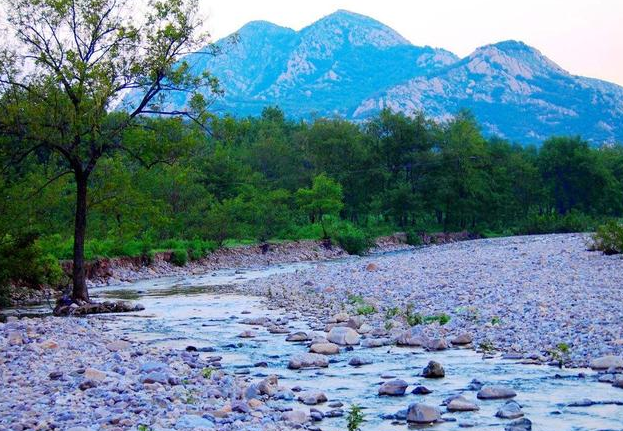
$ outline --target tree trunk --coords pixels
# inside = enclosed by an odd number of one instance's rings
[[[87,211],[87,194],[88,176],[82,172],[77,171],[75,177],[77,188],[75,216],[74,248],[73,265],[73,284],[72,299],[90,302],[88,291],[86,284],[84,260],[84,249],[87,219],[86,221]]]

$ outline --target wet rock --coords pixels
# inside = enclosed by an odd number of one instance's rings
[[[310,346],[310,352],[313,353],[326,355],[330,355],[339,354],[340,350],[338,345],[333,343],[317,343]]]
[[[388,338],[366,338],[361,341],[361,346],[365,348],[374,348],[386,346],[391,344],[392,340]]]
[[[291,342],[299,342],[308,341],[309,339],[309,335],[305,332],[300,331],[300,332],[291,333],[286,337],[286,341]]]
[[[339,345],[354,345],[359,344],[360,340],[360,335],[356,331],[351,328],[345,327],[335,327],[330,330],[326,340]]]
[[[300,354],[293,356],[290,360],[288,364],[288,368],[293,369],[309,368],[322,367],[328,367],[328,361],[326,356],[318,354],[312,353],[305,354]]]
[[[507,402],[497,411],[496,416],[497,417],[505,419],[516,419],[521,417],[525,414],[522,411],[522,407],[515,401],[512,400]]]
[[[298,396],[298,400],[304,404],[309,405],[316,405],[327,401],[327,397],[323,392],[319,391],[307,391],[301,392]]]
[[[501,386],[484,386],[477,394],[477,398],[482,399],[488,400],[499,399],[514,398],[517,394],[513,389]]]
[[[330,410],[325,413],[325,417],[329,418],[333,418],[340,417],[344,416],[344,411],[341,409],[332,409],[334,410]]]
[[[614,387],[623,389],[623,376],[621,377],[617,377],[619,378],[615,379],[612,385]]]
[[[525,418],[521,418],[508,424],[505,428],[505,431],[531,431],[532,429],[532,423],[529,419]]]
[[[63,373],[59,371],[55,371],[50,373],[49,372],[48,378],[52,380],[56,380],[60,379],[63,375]]]
[[[477,391],[481,390],[484,385],[482,382],[477,379],[472,379],[472,380],[469,385],[468,384],[467,390],[473,391]]]
[[[476,404],[469,401],[463,396],[458,396],[451,400],[447,405],[447,411],[453,412],[476,411],[480,409]]]
[[[415,327],[402,333],[396,340],[397,345],[404,346],[410,346],[417,347],[426,345],[428,338],[422,334],[421,329]]]
[[[473,337],[471,333],[465,332],[464,332],[451,340],[451,344],[456,345],[464,345],[471,344],[473,341]]]
[[[298,410],[293,410],[291,411],[287,411],[282,414],[282,420],[295,424],[302,424],[306,423],[309,419],[308,415],[304,411]]]
[[[400,379],[396,379],[385,382],[379,387],[378,394],[382,396],[382,395],[393,396],[400,396],[404,395],[407,387],[408,387],[408,383],[405,381]]]
[[[428,405],[421,403],[414,403],[408,406],[406,421],[418,424],[424,424],[433,423],[437,422],[441,420],[441,414],[440,410],[436,407]]]
[[[606,370],[612,368],[623,368],[623,357],[620,356],[610,355],[605,356],[594,359],[590,362],[590,367],[594,370]]]
[[[372,362],[370,359],[364,358],[358,356],[354,356],[356,357],[352,357],[349,361],[348,364],[355,367],[372,364]]]
[[[432,351],[437,351],[444,350],[448,349],[448,344],[446,340],[442,338],[435,338],[427,340],[424,346],[427,350]]]
[[[275,375],[270,375],[258,383],[257,387],[259,394],[264,395],[273,396],[278,390],[278,377]]]
[[[442,365],[435,361],[430,361],[427,366],[423,369],[422,376],[426,378],[441,378],[445,377],[445,371]]]
[[[257,335],[254,331],[250,330],[246,330],[237,335],[240,338],[255,338]]]
[[[420,395],[426,395],[432,393],[432,390],[431,390],[424,386],[416,386],[412,391],[413,394]]]

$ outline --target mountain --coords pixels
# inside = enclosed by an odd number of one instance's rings
[[[216,111],[242,116],[259,114],[265,106],[278,105],[290,116],[301,118],[338,115],[357,121],[365,120],[385,107],[408,114],[421,110],[440,121],[465,108],[470,109],[481,123],[487,135],[497,135],[522,143],[537,143],[552,135],[578,134],[595,143],[623,141],[623,87],[603,81],[571,75],[535,49],[517,41],[507,41],[481,47],[463,59],[443,49],[415,46],[391,28],[369,17],[343,10],[339,10],[298,31],[263,21],[249,22],[237,32],[239,42],[232,46],[221,40],[223,53],[216,58],[192,53],[186,59],[197,74],[207,70],[219,78],[226,95],[215,104]],[[173,94],[168,99],[169,105],[180,109],[186,102],[186,94]]]

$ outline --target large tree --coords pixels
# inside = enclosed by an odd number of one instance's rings
[[[145,4],[128,0],[7,0],[4,5],[8,18],[8,30],[14,35],[0,53],[0,133],[11,137],[1,150],[13,166],[33,156],[58,166],[58,171],[49,178],[49,182],[69,174],[75,181],[75,207],[73,277],[73,300],[90,301],[85,279],[84,250],[87,220],[89,180],[100,158],[123,152],[148,166],[168,161],[175,156],[175,148],[159,145],[159,139],[140,141],[124,139],[124,135],[131,129],[150,125],[141,117],[157,115],[185,117],[190,121],[205,124],[207,100],[201,94],[215,95],[219,92],[217,80],[208,74],[192,76],[183,58],[188,52],[202,52],[213,56],[218,50],[212,45],[206,43],[208,35],[200,30],[203,24],[197,13],[197,0],[150,0]],[[172,91],[187,93],[189,102],[189,111],[167,111],[166,94]]]

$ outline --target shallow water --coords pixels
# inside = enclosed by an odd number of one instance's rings
[[[282,386],[325,391],[329,401],[344,402],[344,409],[355,402],[365,408],[366,421],[361,430],[368,431],[409,429],[403,421],[398,424],[380,418],[381,414],[392,414],[414,402],[438,405],[448,396],[460,393],[480,406],[480,412],[446,413],[443,418],[457,420],[433,425],[434,430],[455,430],[469,421],[479,430],[502,430],[509,421],[496,418],[495,413],[504,401],[476,401],[476,392],[464,391],[472,379],[476,378],[485,383],[498,383],[512,387],[519,393],[515,400],[523,405],[526,416],[533,421],[533,429],[542,431],[623,430],[623,405],[598,405],[590,407],[566,407],[569,403],[587,398],[597,401],[623,401],[623,390],[596,381],[596,374],[589,370],[562,370],[546,366],[529,366],[499,359],[484,359],[472,350],[456,349],[439,352],[427,352],[417,348],[384,347],[373,349],[359,348],[331,357],[332,361],[328,369],[295,371],[286,369],[289,356],[307,351],[305,344],[286,342],[284,334],[271,334],[264,328],[241,324],[240,320],[249,317],[276,317],[288,314],[288,310],[267,310],[262,304],[262,299],[231,293],[232,284],[279,272],[295,271],[313,264],[280,265],[262,270],[236,271],[218,271],[207,276],[161,279],[154,281],[145,281],[123,287],[96,289],[92,292],[101,298],[130,298],[139,300],[146,308],[144,312],[116,316],[111,322],[126,334],[159,345],[182,349],[189,345],[214,348],[214,353],[201,353],[206,356],[215,355],[222,356],[224,368],[241,374],[248,373],[258,379],[269,374],[278,374]],[[407,381],[410,385],[404,397],[379,397],[376,392],[384,374],[390,374]],[[446,369],[446,377],[438,380],[424,379],[418,375],[429,360],[438,360]],[[346,418],[326,418],[318,424],[324,430],[344,430]],[[370,358],[374,363],[356,369],[346,364],[355,355]],[[424,396],[408,393],[419,383],[433,390],[432,394]],[[291,331],[310,329],[303,320],[291,320],[288,326]],[[241,339],[236,336],[246,329],[256,330],[258,337],[250,339]],[[294,402],[278,402],[274,404],[307,410],[307,406]],[[266,361],[268,368],[255,368],[253,364]],[[315,407],[322,411],[332,410],[324,404]],[[587,374],[586,378],[577,377],[580,372]]]

